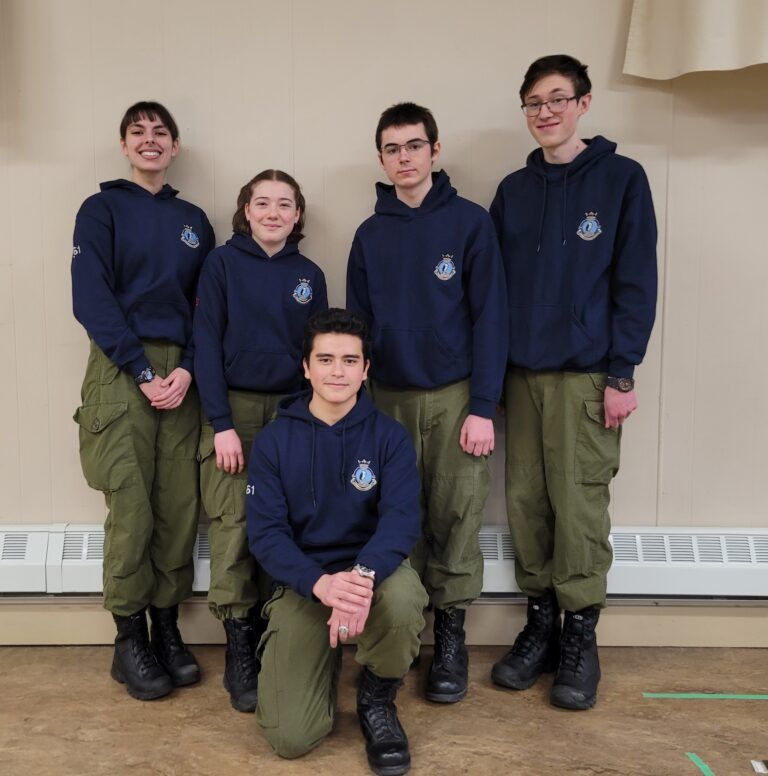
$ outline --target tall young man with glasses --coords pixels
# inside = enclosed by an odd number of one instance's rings
[[[590,109],[591,85],[586,66],[567,55],[552,55],[533,62],[519,92],[528,129],[540,147],[529,155],[526,167],[503,179],[490,209],[504,256],[509,303],[509,353],[505,389],[506,419],[506,493],[508,518],[516,555],[516,580],[528,599],[528,622],[509,652],[492,668],[495,683],[514,689],[530,688],[542,672],[558,669],[549,699],[555,706],[584,710],[594,705],[600,673],[595,634],[600,608],[605,605],[606,577],[612,561],[608,507],[610,482],[618,471],[621,424],[637,407],[632,370],[643,358],[654,321],[657,283],[655,214],[646,175],[639,164],[615,153],[616,145],[599,135],[587,141],[578,136],[578,120]],[[565,610],[561,637],[560,609]]]
[[[500,393],[505,364],[507,315],[501,259],[491,219],[478,205],[458,197],[445,171],[431,172],[441,150],[436,122],[429,109],[405,102],[383,111],[375,135],[380,164],[392,185],[378,183],[375,213],[360,226],[354,239],[347,271],[347,306],[364,317],[373,327],[373,353],[370,388],[376,406],[400,421],[413,436],[422,483],[422,537],[411,557],[435,608],[435,647],[425,695],[434,702],[452,703],[461,700],[467,693],[468,665],[464,627],[465,610],[482,590],[483,562],[478,536],[490,479],[486,458],[494,449],[493,416]]]

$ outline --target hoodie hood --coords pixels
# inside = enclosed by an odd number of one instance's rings
[[[100,184],[100,190],[105,191],[111,189],[123,189],[138,195],[159,199],[167,199],[175,197],[179,192],[167,183],[154,195],[148,190],[132,181],[125,179],[118,179],[110,181],[104,182]]]
[[[416,208],[412,208],[397,198],[394,185],[380,182],[376,184],[377,199],[375,209],[376,214],[408,219],[416,218],[430,213],[444,206],[453,198],[457,196],[457,190],[451,186],[449,175],[442,169],[441,171],[432,173],[432,186],[421,205]]]
[[[268,261],[274,261],[287,256],[298,254],[298,247],[297,243],[287,242],[283,248],[272,256],[268,256],[261,246],[254,240],[252,236],[236,233],[228,240],[226,244],[234,247],[246,253]]]
[[[550,184],[562,181],[563,189],[563,209],[561,221],[561,241],[564,246],[567,241],[565,227],[567,220],[567,188],[569,180],[575,180],[600,159],[606,155],[615,153],[617,145],[600,135],[582,141],[588,146],[568,164],[563,164],[564,171],[562,175],[552,173],[546,166],[542,148],[537,148],[527,158],[526,167],[543,180],[543,191],[539,222],[537,245],[537,253],[540,253],[548,192]]]

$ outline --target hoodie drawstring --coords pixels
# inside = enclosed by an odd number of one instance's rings
[[[340,480],[343,487],[344,484],[346,468],[346,431],[348,416],[344,418],[342,426],[342,464],[340,472]]]
[[[313,506],[313,508],[317,508],[314,476],[315,454],[316,431],[315,424],[311,422],[312,434],[311,459],[310,468],[310,483]]]
[[[537,246],[537,254],[540,252],[546,208],[548,187],[547,177],[544,175],[544,192],[538,231]]]
[[[563,205],[562,212],[561,231],[562,245],[566,246],[566,237],[565,226],[567,222],[567,184],[568,170],[566,169],[563,180]]]

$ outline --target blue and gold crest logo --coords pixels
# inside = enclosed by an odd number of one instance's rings
[[[370,461],[364,460],[358,460],[358,465],[354,471],[350,483],[358,490],[364,492],[369,490],[376,486],[377,482],[374,472],[370,469]]]
[[[199,248],[200,241],[196,233],[191,226],[185,225],[180,237],[181,241],[189,247],[192,248]]]
[[[446,281],[451,279],[456,273],[456,268],[453,259],[453,255],[447,254],[443,254],[439,262],[434,269],[434,274],[441,280]]]
[[[313,299],[313,292],[308,279],[304,279],[300,278],[298,284],[295,288],[292,295],[295,301],[301,304],[307,304]]]
[[[598,237],[602,231],[601,226],[597,218],[597,212],[590,212],[585,213],[585,217],[580,223],[576,234],[583,240],[590,241]]]

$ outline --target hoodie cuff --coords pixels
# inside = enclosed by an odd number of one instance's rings
[[[143,371],[152,365],[146,356],[143,353],[142,356],[130,362],[123,367],[124,371],[128,372],[134,379],[140,375],[142,371]]]
[[[234,425],[231,414],[210,420],[213,427],[215,433],[233,429]]]
[[[311,600],[315,600],[313,593],[313,588],[316,583],[326,572],[318,566],[314,565],[298,579],[295,591],[300,595]]]
[[[615,359],[608,362],[607,376],[623,378],[633,378],[635,366],[621,359]]]
[[[469,414],[478,416],[489,419],[493,418],[496,412],[497,403],[494,401],[475,397],[471,397],[469,404]]]
[[[194,361],[193,356],[189,355],[187,356],[183,356],[178,365],[179,367],[184,369],[194,376],[193,367]]]

